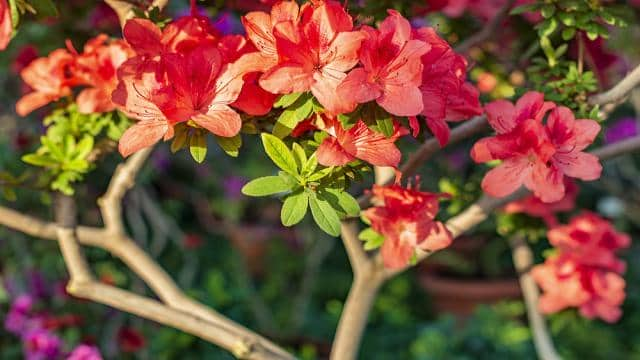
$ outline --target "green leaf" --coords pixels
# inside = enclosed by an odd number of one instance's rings
[[[316,196],[311,196],[309,199],[309,203],[314,221],[323,231],[332,236],[338,236],[340,233],[340,220],[335,211],[327,201]]]
[[[94,137],[87,135],[85,135],[76,146],[74,159],[79,160],[84,160],[90,154],[93,149],[94,145]]]
[[[377,249],[384,243],[385,237],[375,231],[371,228],[367,228],[361,231],[359,235],[359,239],[365,242],[364,249],[368,251]]]
[[[527,4],[529,5],[524,5],[518,6],[514,8],[510,11],[510,15],[519,15],[528,12],[532,12],[537,10],[539,6],[540,5],[534,4]]]
[[[175,154],[177,152],[186,146],[186,145],[188,138],[188,132],[184,126],[176,126],[175,132],[175,136],[171,144],[170,148],[171,152]]]
[[[237,136],[231,137],[226,137],[214,136],[218,144],[229,156],[236,157],[239,155],[239,150],[242,145],[242,138],[240,134],[235,135]]]
[[[391,137],[394,132],[394,124],[391,115],[381,108],[377,108],[375,112],[375,117],[377,130],[383,133],[387,137]]]
[[[562,32],[562,36],[563,40],[568,41],[572,39],[575,35],[576,33],[576,29],[571,27],[569,28],[565,28]]]
[[[286,108],[290,106],[298,100],[303,93],[301,92],[299,93],[295,93],[287,94],[280,96],[277,100],[273,105],[273,107],[278,108]]]
[[[201,163],[205,160],[207,152],[207,148],[206,137],[202,131],[197,131],[192,134],[189,140],[189,146],[192,157],[196,162]]]
[[[547,19],[549,18],[555,14],[556,8],[555,6],[551,4],[546,4],[548,5],[544,5],[541,9],[541,14],[543,18]]]
[[[25,154],[27,155],[22,156],[22,161],[29,164],[37,166],[47,167],[51,167],[55,166],[58,162],[49,156],[47,155],[29,154]]]
[[[298,170],[296,161],[292,153],[283,141],[275,136],[266,133],[262,133],[262,140],[264,148],[267,154],[278,167],[289,174],[296,176],[298,175]]]
[[[350,194],[344,190],[340,189],[327,188],[325,191],[327,194],[317,195],[327,200],[337,212],[341,213],[349,217],[357,217],[360,212],[360,207],[357,200]]]
[[[29,0],[29,4],[36,10],[36,14],[41,18],[48,17],[58,17],[58,11],[55,5],[52,0]]]
[[[272,133],[279,138],[283,138],[289,135],[294,128],[302,121],[308,118],[311,114],[313,110],[313,97],[307,93],[299,98],[280,115],[275,124]]]
[[[549,37],[557,28],[557,22],[555,18],[550,18],[545,20],[538,25],[537,24],[538,33],[540,37]]]
[[[303,167],[307,162],[307,156],[305,151],[303,147],[298,144],[298,143],[294,142],[292,145],[292,151],[294,155],[299,169],[302,169]]]
[[[303,219],[307,212],[309,200],[309,196],[307,192],[301,189],[287,196],[282,207],[281,212],[281,220],[283,225],[289,227],[294,225],[298,223]]]
[[[333,167],[328,167],[320,170],[314,173],[307,178],[308,181],[318,181],[327,176],[331,174],[333,170]]]
[[[8,3],[9,3],[11,18],[13,29],[17,29],[18,26],[20,21],[20,14],[18,9],[16,5],[16,0],[9,0]]]
[[[255,179],[244,185],[241,190],[244,195],[256,197],[267,196],[288,191],[291,189],[291,186],[284,181],[280,176],[268,176]]]
[[[301,172],[301,174],[305,175],[313,174],[317,167],[318,163],[317,157],[315,151],[308,159],[303,166]]]

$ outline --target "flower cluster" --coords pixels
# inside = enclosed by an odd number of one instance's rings
[[[36,59],[30,62],[20,73],[23,80],[32,90],[18,101],[16,105],[16,110],[19,115],[24,116],[39,108],[59,99],[72,96],[72,88],[77,87],[84,87],[75,100],[81,113],[99,113],[113,111],[116,107],[111,101],[111,94],[117,85],[116,70],[133,54],[128,46],[121,40],[110,40],[107,35],[101,34],[87,42],[82,53],[78,53],[69,41],[67,43],[68,49],[56,49],[46,57]]]
[[[483,138],[474,145],[470,155],[476,162],[481,163],[497,160],[502,160],[501,164],[489,171],[482,181],[482,189],[491,196],[502,197],[509,195],[523,185],[530,190],[542,201],[546,203],[560,201],[565,195],[564,176],[586,180],[584,181],[599,179],[602,169],[597,157],[582,151],[593,142],[600,130],[599,124],[593,120],[576,120],[571,110],[562,106],[557,107],[553,102],[545,102],[543,93],[528,92],[514,104],[504,100],[495,101],[485,106],[489,123],[496,132],[496,136]],[[543,121],[548,112],[548,118],[545,124]]]
[[[372,190],[375,206],[364,211],[363,215],[371,224],[372,230],[385,237],[381,249],[381,253],[385,266],[389,268],[401,268],[408,265],[416,250],[431,251],[439,250],[449,246],[453,238],[443,223],[434,220],[439,210],[439,200],[447,195],[424,192],[420,191],[417,184],[413,186],[403,187],[399,185],[382,186],[374,185]]]
[[[533,194],[519,200],[514,201],[506,205],[503,210],[506,214],[524,213],[530,216],[542,219],[549,228],[554,227],[558,225],[558,221],[556,217],[556,213],[569,211],[574,209],[579,190],[577,184],[569,178],[565,178],[564,187],[565,185],[565,194],[563,198],[556,202],[546,203],[541,200]]]
[[[44,313],[40,313],[35,310],[34,306],[35,298],[29,295],[23,294],[15,298],[7,315],[5,321],[5,329],[11,333],[20,337],[24,347],[25,358],[33,360],[46,359],[58,359],[63,358],[78,360],[101,360],[102,356],[96,347],[84,344],[80,344],[65,357],[63,340],[52,331],[59,327],[78,325],[78,317],[74,315],[54,317]]]
[[[616,257],[616,251],[629,246],[630,236],[617,232],[608,221],[592,213],[585,213],[573,218],[568,225],[558,226],[548,232],[549,241],[556,247],[557,252],[546,260],[544,264],[535,266],[531,274],[544,292],[539,302],[540,309],[545,313],[553,313],[569,307],[577,307],[582,315],[588,318],[598,317],[608,322],[616,322],[621,316],[620,307],[625,297],[625,282],[621,275],[625,269],[625,263]]]

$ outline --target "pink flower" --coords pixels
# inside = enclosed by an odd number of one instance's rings
[[[411,24],[396,11],[389,10],[389,15],[380,25],[378,30],[368,27],[363,28],[368,36],[363,43],[359,53],[360,62],[363,66],[352,70],[337,88],[337,96],[344,98],[353,103],[365,103],[374,100],[389,113],[400,116],[413,116],[419,114],[423,108],[422,96],[419,87],[421,83],[422,68],[421,57],[431,48],[428,44],[419,40],[411,40]]]
[[[472,158],[479,163],[502,159],[501,164],[488,172],[483,179],[482,189],[491,196],[502,197],[510,194],[523,185],[530,190],[544,202],[554,202],[563,198],[565,193],[564,176],[582,179],[587,181],[599,178],[602,168],[597,157],[582,151],[592,143],[600,130],[600,126],[594,120],[576,120],[571,110],[565,107],[555,108],[555,104],[545,101],[542,93],[528,92],[515,105],[505,100],[496,101],[485,106],[489,123],[497,132],[497,136],[484,138],[476,143],[471,152]],[[552,109],[546,124],[542,123],[544,116]]]
[[[388,166],[396,168],[401,159],[401,154],[394,143],[398,138],[407,134],[408,131],[395,122],[395,129],[393,135],[388,137],[381,133],[376,132],[372,130],[361,120],[349,129],[345,130],[337,119],[329,118],[324,118],[324,124],[320,127],[330,135],[320,145],[317,151],[318,162],[322,165],[327,166],[342,166],[356,159],[360,159],[376,166]]]
[[[81,344],[74,349],[66,360],[101,360],[103,359],[98,349],[94,346],[87,345]]]
[[[421,249],[427,251],[435,251],[449,246],[452,240],[451,235],[442,222],[434,221],[439,209],[439,201],[444,195],[419,191],[418,186],[405,188],[399,185],[382,186],[374,185],[372,192],[376,206],[365,210],[363,214],[371,223],[372,229],[385,237],[381,250],[384,265],[389,268],[401,268],[407,266],[416,249]]]
[[[558,212],[565,212],[575,209],[575,203],[579,190],[577,185],[569,178],[565,177],[564,186],[565,184],[565,196],[560,200],[556,202],[546,203],[542,201],[534,195],[530,195],[520,200],[513,201],[505,206],[504,211],[509,214],[520,213],[524,213],[530,216],[541,218],[549,228],[559,225],[555,214]]]
[[[430,45],[430,49],[421,59],[423,66],[420,90],[422,94],[423,107],[422,114],[426,119],[427,125],[442,147],[448,142],[450,131],[446,121],[461,121],[482,113],[482,109],[479,100],[479,93],[472,84],[465,83],[467,62],[463,57],[455,53],[448,43],[439,37],[433,28],[421,28],[413,31],[413,38],[425,42]]]
[[[336,96],[336,90],[341,81],[346,77],[346,72],[358,64],[358,50],[365,35],[360,31],[353,31],[353,20],[340,4],[334,1],[317,1],[316,5],[304,4],[300,10],[300,21],[291,20],[281,21],[275,24],[273,32],[276,42],[278,63],[263,74],[260,80],[260,86],[271,93],[284,94],[311,91],[315,97],[330,114],[339,114],[353,109],[353,103]]]
[[[35,59],[21,71],[21,76],[24,82],[34,90],[22,97],[16,104],[16,112],[21,116],[25,116],[36,109],[46,105],[51,102],[56,101],[65,96],[71,95],[71,86],[78,84],[78,79],[73,75],[74,57],[67,51],[63,49],[56,49],[46,57]]]
[[[625,271],[625,263],[616,257],[617,251],[630,245],[630,236],[617,232],[609,222],[592,213],[585,213],[571,219],[569,224],[551,229],[548,233],[549,240],[559,251],[547,259],[544,264],[535,266],[532,270],[532,276],[544,292],[539,302],[540,309],[545,313],[553,313],[569,307],[577,307],[582,315],[588,318],[598,317],[608,322],[616,322],[622,314],[620,309],[625,297],[625,280],[619,275]]]
[[[132,51],[124,41],[118,40],[109,42],[108,36],[103,33],[85,43],[83,54],[76,54],[75,67],[76,75],[84,85],[90,86],[79,93],[76,99],[79,111],[83,113],[109,112],[115,110],[116,106],[111,100],[111,95],[117,86],[118,81],[116,74],[118,67],[124,63],[127,59],[133,55]]]

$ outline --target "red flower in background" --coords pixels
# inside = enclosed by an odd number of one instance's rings
[[[5,49],[8,45],[11,39],[13,32],[13,26],[11,16],[11,11],[7,0],[0,0],[0,51]]]
[[[560,200],[556,202],[546,203],[534,195],[530,195],[520,200],[513,201],[505,206],[504,211],[509,214],[520,213],[524,213],[530,216],[541,218],[549,228],[559,225],[555,214],[558,212],[565,212],[575,209],[575,203],[579,189],[575,182],[570,179],[565,177],[564,181],[565,191],[565,196]]]
[[[366,210],[362,213],[371,223],[372,229],[385,237],[381,250],[384,265],[389,268],[402,268],[408,264],[416,249],[421,249],[425,251],[435,251],[449,246],[452,240],[451,234],[442,222],[434,221],[439,209],[439,199],[447,196],[443,194],[437,194],[419,191],[418,186],[405,188],[399,185],[382,186],[374,185],[372,189],[373,199],[376,206]]]
[[[420,28],[413,31],[413,38],[425,42],[431,46],[431,50],[422,56],[422,82],[420,88],[422,95],[423,109],[421,114],[425,116],[427,125],[442,147],[448,142],[450,131],[446,121],[461,121],[482,113],[482,108],[479,101],[479,93],[472,84],[465,83],[467,62],[463,57],[455,53],[448,43],[438,36],[433,28]]]
[[[421,83],[422,69],[421,56],[431,49],[429,45],[419,40],[411,40],[411,24],[396,11],[389,9],[389,15],[379,26],[378,30],[368,27],[362,28],[368,36],[362,44],[359,54],[360,62],[362,66],[351,71],[337,88],[337,96],[354,103],[364,103],[374,100],[389,113],[400,116],[413,116],[419,114],[423,108],[422,95],[418,87]]]
[[[278,63],[263,74],[260,80],[260,85],[269,92],[281,94],[310,91],[330,114],[339,114],[353,108],[353,104],[335,95],[337,87],[346,76],[346,72],[358,64],[358,50],[365,35],[360,31],[353,31],[352,18],[339,3],[332,1],[320,1],[315,4],[306,3],[300,10],[299,21],[291,20],[281,21],[273,25],[273,34],[275,38],[278,57]]]
[[[322,165],[327,166],[339,166],[344,165],[356,159],[360,159],[376,166],[387,166],[396,168],[401,159],[401,153],[394,143],[400,137],[405,135],[409,132],[397,123],[394,124],[395,128],[393,135],[388,137],[381,133],[371,130],[361,119],[348,130],[345,130],[339,121],[333,118],[323,118],[324,123],[320,127],[330,135],[320,144],[317,153],[318,162]]]
[[[50,53],[47,57],[39,58],[33,61],[21,71],[21,76],[24,82],[31,87],[33,91],[23,96],[16,104],[16,112],[21,116],[25,116],[36,109],[46,105],[63,97],[71,95],[71,87],[77,84],[80,81],[74,76],[73,69],[75,64],[74,57],[67,51],[63,49],[57,49]]]
[[[124,63],[127,59],[133,55],[132,51],[125,42],[120,40],[110,41],[107,35],[101,34],[86,43],[82,54],[76,54],[75,69],[76,75],[84,85],[89,85],[90,87],[83,90],[79,93],[76,99],[79,111],[83,113],[108,112],[115,110],[116,106],[111,102],[111,95],[118,83],[116,73],[118,67]],[[73,48],[69,45],[74,52]]]
[[[556,108],[554,103],[544,101],[544,95],[536,92],[529,92],[519,99],[515,106],[510,102],[502,100],[493,102],[485,106],[489,123],[497,132],[497,136],[484,138],[476,143],[471,152],[472,158],[479,163],[502,159],[502,163],[488,172],[482,182],[482,189],[492,196],[503,197],[515,191],[523,185],[530,190],[544,202],[556,202],[565,196],[564,175],[585,180],[594,180],[599,178],[602,169],[596,156],[581,151],[593,142],[601,127],[594,120],[575,120],[573,114],[568,108],[562,107]],[[552,108],[547,123],[543,125],[542,121],[546,114]]]
[[[588,318],[598,317],[608,322],[616,322],[621,316],[620,307],[625,297],[625,281],[620,275],[625,271],[625,263],[616,257],[617,251],[630,245],[630,236],[617,232],[608,221],[592,213],[585,213],[573,218],[568,225],[556,227],[548,232],[549,241],[558,249],[558,253],[548,258],[544,263],[533,268],[532,275],[544,292],[539,302],[540,310],[546,313],[553,313],[569,307],[578,307],[582,315]]]
[[[141,349],[146,345],[146,341],[143,335],[137,330],[133,328],[127,327],[123,327],[118,330],[117,336],[117,340],[120,347],[123,352],[135,352]]]

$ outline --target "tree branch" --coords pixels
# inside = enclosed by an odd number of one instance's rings
[[[471,48],[491,38],[496,32],[500,27],[505,19],[509,14],[509,12],[514,4],[516,0],[509,0],[499,11],[488,24],[485,25],[483,29],[479,32],[468,38],[453,49],[460,53],[465,53]]]
[[[618,83],[611,89],[603,93],[592,95],[588,100],[589,104],[594,105],[603,105],[620,101],[626,97],[632,90],[640,84],[640,65],[639,65],[628,74]]]
[[[560,360],[560,357],[555,349],[543,316],[538,310],[539,289],[529,271],[534,264],[533,259],[533,254],[525,239],[521,237],[515,237],[510,240],[510,244],[512,248],[512,256],[515,268],[519,275],[519,281],[525,302],[529,324],[532,331],[534,345],[539,358],[543,360]]]

